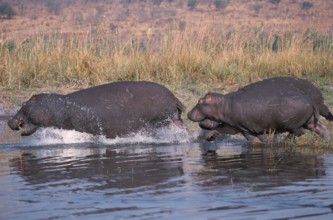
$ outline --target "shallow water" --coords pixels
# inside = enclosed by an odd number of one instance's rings
[[[318,153],[311,149],[302,149],[274,146],[258,147],[254,148],[241,141],[227,141],[212,143],[202,143],[194,142],[191,136],[183,131],[161,130],[156,137],[148,137],[143,133],[136,134],[131,137],[113,140],[73,132],[50,129],[45,129],[30,137],[22,139],[7,129],[3,119],[0,126],[0,219],[7,219],[169,219],[333,219],[333,153]]]

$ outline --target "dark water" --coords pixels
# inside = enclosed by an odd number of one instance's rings
[[[131,139],[112,141],[89,140],[77,138],[70,144],[66,142],[64,133],[52,138],[40,134],[27,140],[16,140],[3,125],[1,132],[0,157],[0,219],[7,219],[213,219],[333,219],[333,153],[318,153],[312,148],[295,148],[272,146],[251,148],[239,141],[211,143],[193,143],[190,139],[184,142],[170,140],[177,143],[167,143],[159,139],[153,140],[136,136]],[[78,134],[68,133],[71,138]]]

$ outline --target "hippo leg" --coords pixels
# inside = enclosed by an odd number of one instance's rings
[[[289,133],[287,137],[287,138],[291,137],[290,138],[297,136],[295,137],[298,137],[304,134],[305,132],[304,128],[300,127],[302,128],[299,128],[289,131]]]
[[[301,127],[301,128],[296,129],[289,131],[289,133],[285,138],[284,140],[287,141],[287,140],[291,140],[296,137],[299,137],[305,133],[305,129]]]
[[[262,142],[258,137],[251,134],[247,132],[245,132],[243,131],[242,133],[247,140],[252,143],[257,144],[255,143],[261,144]]]
[[[206,139],[208,141],[213,141],[217,138],[220,133],[218,130],[212,130],[210,131],[206,134],[205,140]]]
[[[174,124],[178,127],[180,128],[184,128],[185,127],[183,122],[182,119],[174,119],[172,120],[173,124]]]
[[[316,133],[321,137],[327,139],[329,139],[330,138],[328,129],[327,129],[325,125],[321,124],[318,120],[315,126],[314,122],[313,124],[312,122],[307,124],[306,127],[308,129]]]

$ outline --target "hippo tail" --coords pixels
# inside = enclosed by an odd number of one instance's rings
[[[332,114],[326,105],[322,104],[319,109],[320,115],[324,117],[329,121],[333,121],[333,116]]]
[[[182,113],[185,109],[185,107],[180,100],[175,97],[174,97],[175,99],[177,112],[174,116],[172,120],[175,125],[181,128],[184,128],[184,124],[182,118],[181,120],[181,115]]]
[[[184,111],[185,111],[186,108],[185,107],[179,99],[175,97],[176,104],[177,110],[178,110],[180,114]]]
[[[182,125],[183,122],[181,118],[181,115],[184,110],[185,112],[185,107],[179,99],[175,97],[177,112],[177,114],[175,116],[174,121],[180,121]]]

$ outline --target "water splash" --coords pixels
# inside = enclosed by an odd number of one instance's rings
[[[43,128],[36,131],[32,136],[26,137],[22,139],[21,143],[25,145],[46,145],[63,144],[86,143],[100,143],[109,145],[122,144],[136,144],[140,143],[147,144],[161,144],[182,143],[186,143],[190,142],[193,138],[191,134],[185,128],[181,128],[173,124],[169,125],[171,126],[156,129],[152,134],[144,129],[136,133],[133,133],[125,137],[118,137],[113,139],[109,139],[104,136],[95,136],[91,134],[78,132],[73,130],[67,130],[52,128]]]
[[[137,144],[139,143],[150,144],[154,143],[159,144],[184,143],[186,143],[190,142],[193,138],[189,131],[185,128],[181,128],[173,124],[170,124],[169,126],[161,128],[156,129],[153,134],[150,133],[143,129],[136,133],[131,134],[126,137],[118,137],[114,139],[108,139],[103,136],[100,136],[99,141],[104,144]]]
[[[87,133],[83,133],[72,130],[67,130],[52,128],[41,128],[43,129],[38,129],[33,135],[26,137],[23,138],[21,142],[27,145],[48,145],[63,144],[84,143],[94,142],[97,138],[92,135]]]

